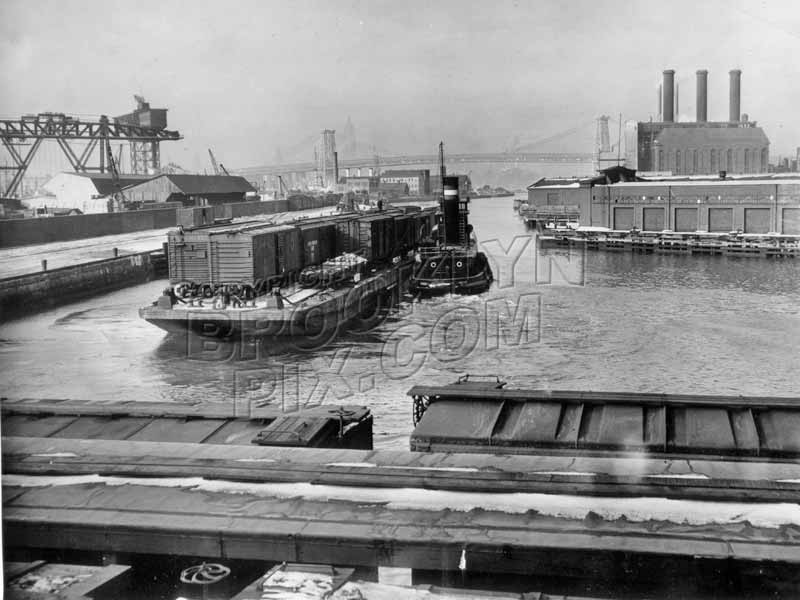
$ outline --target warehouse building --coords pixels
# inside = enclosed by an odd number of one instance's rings
[[[766,174],[751,176],[640,177],[632,170],[622,167],[611,167],[595,177],[541,179],[528,187],[528,205],[540,215],[563,212],[577,215],[578,225],[622,230],[638,229],[650,231],[707,232],[727,232],[800,234],[800,174]]]
[[[413,196],[428,195],[431,189],[430,170],[425,169],[419,170],[387,170],[380,175],[380,184],[406,184],[408,187],[408,193]]]
[[[127,201],[145,204],[152,203],[180,202],[185,206],[211,206],[245,201],[247,199],[256,199],[256,190],[244,177],[234,176],[178,174],[163,174],[124,189]]]
[[[592,200],[588,212],[581,212],[580,224],[608,227],[619,230],[639,229],[653,231],[669,230],[679,232],[726,232],[800,234],[800,175],[784,177],[766,175],[754,177],[727,178],[692,178],[631,181],[597,185],[592,188]]]
[[[528,207],[533,208],[546,219],[548,214],[562,213],[581,216],[580,224],[588,226],[587,217],[591,212],[593,195],[595,187],[602,184],[609,184],[624,181],[637,181],[636,172],[623,166],[615,166],[601,171],[595,176],[551,178],[543,177],[527,187],[528,197]]]
[[[92,173],[62,172],[51,178],[43,187],[49,194],[27,199],[25,203],[29,209],[40,209],[47,208],[48,211],[78,209],[84,214],[109,213],[109,197],[119,190],[110,173]],[[138,176],[120,175],[118,184],[122,187],[139,184],[148,180],[149,176]]]
[[[686,175],[717,174],[720,170],[732,174],[750,174],[767,173],[769,169],[769,140],[763,130],[740,111],[741,71],[737,69],[729,72],[729,116],[727,121],[708,122],[707,117],[707,89],[708,71],[697,70],[696,122],[675,122],[675,90],[673,70],[664,70],[659,113],[661,121],[630,123],[626,124],[626,166],[642,172],[668,172],[674,175]]]

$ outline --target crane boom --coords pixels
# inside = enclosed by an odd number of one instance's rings
[[[219,175],[220,174],[220,170],[219,166],[211,149],[209,147],[208,151],[210,158],[213,170],[215,175]]]

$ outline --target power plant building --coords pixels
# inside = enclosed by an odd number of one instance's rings
[[[745,114],[741,114],[741,70],[730,70],[729,111],[728,120],[712,122],[707,120],[707,83],[708,71],[697,70],[696,122],[675,122],[675,97],[674,70],[663,71],[661,121],[630,123],[626,129],[626,166],[642,172],[670,173],[674,175],[699,175],[718,174],[721,170],[731,174],[752,174],[767,173],[769,169],[769,140],[763,130]]]

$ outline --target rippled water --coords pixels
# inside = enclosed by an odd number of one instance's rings
[[[232,402],[234,398],[283,403],[287,409],[306,404],[341,402],[370,404],[376,416],[376,444],[381,447],[405,448],[411,427],[410,401],[405,394],[412,385],[449,383],[465,373],[498,375],[512,386],[589,390],[796,395],[800,374],[800,261],[588,252],[535,252],[524,227],[512,211],[512,198],[474,200],[471,215],[479,239],[493,256],[510,247],[509,257],[495,260],[496,285],[485,295],[406,302],[373,331],[348,333],[324,348],[307,351],[248,343],[216,343],[169,335],[139,319],[137,308],[152,301],[164,287],[164,281],[153,282],[0,325],[0,390],[8,397],[29,397]],[[524,246],[525,250],[512,270],[514,253]]]

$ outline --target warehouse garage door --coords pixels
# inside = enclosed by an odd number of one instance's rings
[[[708,214],[708,232],[730,232],[733,228],[733,208],[710,208]]]
[[[634,218],[634,212],[633,207],[614,207],[614,230],[629,230],[633,228]]]
[[[665,228],[664,221],[664,209],[652,207],[643,209],[643,229],[649,231],[661,231]]]
[[[796,235],[800,235],[800,208],[784,208],[782,215],[782,233]]]
[[[696,231],[698,226],[697,213],[697,208],[675,208],[675,224],[674,231],[685,232],[692,232]]]
[[[770,231],[770,208],[745,208],[744,215],[745,233],[766,233]]]

